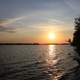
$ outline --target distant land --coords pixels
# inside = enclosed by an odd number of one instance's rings
[[[0,43],[0,45],[69,45],[69,43]]]

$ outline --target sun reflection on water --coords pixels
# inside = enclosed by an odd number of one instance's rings
[[[47,63],[52,66],[53,65],[55,65],[56,64],[58,60],[56,59],[55,46],[56,45],[49,45],[48,50],[48,54]]]
[[[55,57],[56,56],[55,51],[55,45],[49,45],[49,56],[51,57]]]
[[[59,80],[59,79],[63,74],[63,70],[62,69],[58,69],[57,67],[58,65],[57,64],[59,61],[59,57],[57,57],[56,46],[57,45],[49,45],[48,48],[47,60],[46,61],[49,68],[48,67],[49,72],[52,72],[48,74],[50,75],[50,80]]]

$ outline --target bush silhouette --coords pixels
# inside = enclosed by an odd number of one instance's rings
[[[74,21],[75,25],[75,31],[73,35],[73,38],[72,45],[76,47],[76,48],[80,48],[80,17],[76,18],[75,19],[75,23]]]

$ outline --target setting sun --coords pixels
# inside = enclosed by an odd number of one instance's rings
[[[54,40],[56,36],[55,33],[50,33],[49,32],[48,37],[50,40]]]

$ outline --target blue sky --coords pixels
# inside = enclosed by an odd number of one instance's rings
[[[36,42],[34,41],[39,42],[38,36],[43,36],[40,34],[44,34],[50,32],[48,31],[52,31],[56,33],[56,34],[60,34],[59,33],[65,38],[61,38],[63,39],[63,41],[69,38],[72,38],[73,28],[74,28],[74,24],[73,22],[75,17],[80,16],[80,0],[0,0],[0,35],[4,35],[1,37],[0,36],[0,41],[3,42]],[[64,37],[65,35],[67,38]],[[7,36],[7,40],[6,38]]]

